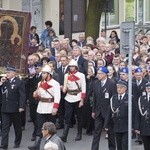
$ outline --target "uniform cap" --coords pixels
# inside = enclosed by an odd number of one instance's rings
[[[99,67],[97,71],[100,71],[106,74],[109,73],[108,69],[105,67]]]
[[[124,73],[128,74],[128,68],[126,67],[124,67],[120,69],[120,73]]]
[[[42,62],[38,62],[35,64],[35,68],[38,68],[43,66]]]
[[[123,80],[119,80],[117,83],[117,85],[121,85],[127,87],[128,85],[128,83],[127,82]]]
[[[50,74],[51,74],[51,69],[49,65],[45,65],[42,69],[42,72],[46,72]]]
[[[16,67],[8,66],[7,65],[6,71],[11,71],[16,72],[17,71]]]
[[[77,62],[73,59],[69,62],[68,66],[74,66],[78,67]]]
[[[139,67],[137,68],[136,68],[134,72],[136,73],[140,72],[138,73],[142,73],[142,69]]]

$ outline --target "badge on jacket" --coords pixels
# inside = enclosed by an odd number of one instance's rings
[[[105,94],[105,98],[109,99],[107,98],[109,98],[109,93],[107,91]]]
[[[11,87],[11,89],[15,89],[13,88],[17,85],[12,84]]]
[[[146,94],[146,92],[142,92],[142,96],[145,96]]]

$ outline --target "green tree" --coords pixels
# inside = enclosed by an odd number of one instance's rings
[[[85,34],[86,38],[88,36],[92,36],[95,41],[96,39],[97,37],[98,39],[99,33],[99,27],[101,16],[102,13],[104,9],[103,10],[106,0],[89,0],[89,1],[86,17],[86,23]]]

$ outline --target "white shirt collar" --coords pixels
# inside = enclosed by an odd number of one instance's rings
[[[105,80],[101,80],[101,82],[103,83],[103,87],[104,86],[107,80],[107,77]]]
[[[121,101],[124,97],[125,93],[121,94],[122,95],[118,94],[118,96],[119,100],[121,95]]]
[[[74,57],[74,60],[78,62],[78,60],[80,56],[76,57]]]
[[[14,77],[10,79],[10,84],[14,79],[15,77]]]

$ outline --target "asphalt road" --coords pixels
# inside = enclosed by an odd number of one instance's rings
[[[91,148],[92,136],[89,136],[85,134],[85,130],[83,130],[83,137],[81,141],[74,141],[76,134],[76,127],[72,128],[71,128],[69,132],[68,139],[67,143],[65,143],[66,147],[67,150],[91,150]],[[30,141],[32,132],[33,130],[33,126],[31,122],[27,122],[26,124],[25,131],[23,131],[23,135],[21,144],[18,150],[28,150],[28,148],[27,147],[34,144],[34,142]],[[16,150],[18,149],[13,149],[14,141],[14,130],[12,126],[10,131],[9,138],[9,143],[8,150]],[[103,137],[105,137],[105,132],[103,132],[102,137],[100,142],[100,146],[99,150],[108,150],[107,144],[107,140]],[[131,150],[144,150],[143,147],[143,145],[139,145],[134,142],[134,140],[132,140],[133,145],[133,149]],[[43,138],[41,146],[41,150],[43,150],[44,140]],[[59,130],[58,133],[58,135],[60,135],[62,134],[62,130]],[[27,118],[28,120],[28,115]]]

